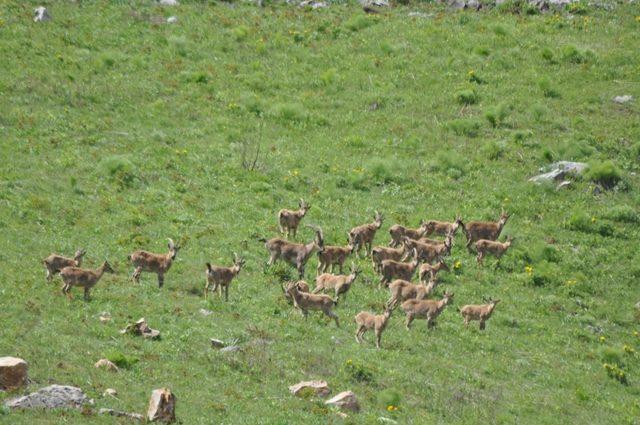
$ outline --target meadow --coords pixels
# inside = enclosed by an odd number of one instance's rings
[[[640,318],[633,305],[639,301],[640,99],[640,4],[617,1],[611,11],[581,3],[570,10],[539,14],[510,5],[480,12],[452,12],[437,4],[413,2],[367,16],[357,4],[334,3],[319,11],[272,3],[261,9],[250,4],[183,0],[178,8],[158,8],[149,1],[87,1],[69,2],[4,0],[0,5],[0,325],[0,354],[24,358],[29,364],[30,385],[25,390],[0,394],[0,402],[53,383],[79,386],[101,407],[143,413],[153,388],[169,387],[178,399],[177,416],[184,423],[375,423],[382,416],[404,423],[640,423]],[[421,219],[497,220],[502,208],[512,214],[501,237],[514,236],[514,245],[497,266],[493,258],[478,266],[459,232],[435,298],[450,290],[456,295],[431,331],[419,320],[408,333],[397,309],[377,351],[370,332],[364,345],[356,344],[354,316],[361,310],[381,312],[389,293],[380,289],[369,259],[355,260],[364,271],[337,310],[341,328],[317,312],[305,320],[282,296],[281,281],[297,277],[294,270],[282,263],[266,268],[268,253],[257,238],[278,236],[277,210],[296,207],[301,196],[312,205],[303,223],[322,226],[326,244],[344,244],[348,229],[371,220],[376,209],[386,216],[375,242],[386,246],[392,223],[417,226]],[[86,303],[76,287],[70,301],[62,294],[60,277],[47,284],[41,260],[53,252],[69,255],[86,248],[85,267],[97,267],[107,258],[117,273],[103,277]],[[319,399],[291,397],[286,387],[306,379],[326,379],[334,393],[351,389],[359,397],[363,412],[342,419]],[[161,289],[151,273],[133,284],[127,256],[137,248],[166,253],[167,237],[183,246]],[[0,408],[0,424],[113,423],[115,419],[82,412],[9,412]],[[236,251],[248,262],[231,287],[228,303],[214,295],[204,301],[205,262],[230,266]],[[557,160],[587,161],[591,167],[565,190],[526,181],[543,167]],[[464,327],[456,307],[481,302],[484,296],[502,299],[485,331]],[[157,342],[121,334],[117,331],[141,317],[163,334]],[[240,341],[241,352],[223,354],[211,348],[209,338]],[[95,369],[92,364],[106,356],[124,366],[118,374]],[[50,9],[54,20],[36,25],[32,19],[33,8],[42,4]],[[636,99],[624,105],[612,102],[614,96],[629,94]],[[296,240],[309,242],[314,231],[302,227]],[[306,281],[314,282],[316,257],[307,266]],[[102,395],[106,387],[118,390],[117,398]],[[108,311],[113,319],[104,325],[97,318]],[[179,18],[176,24],[159,23],[172,14]]]

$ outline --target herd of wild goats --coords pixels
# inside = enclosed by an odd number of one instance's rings
[[[321,311],[339,325],[339,318],[333,310],[340,296],[345,296],[361,271],[352,262],[350,275],[343,275],[343,267],[348,255],[360,256],[362,248],[372,261],[374,271],[380,275],[380,285],[388,288],[391,294],[383,314],[377,315],[364,311],[354,316],[357,326],[356,339],[359,344],[366,330],[375,330],[376,346],[380,348],[380,339],[394,308],[400,303],[406,317],[407,330],[414,319],[426,319],[429,328],[433,327],[436,319],[453,298],[454,294],[446,291],[441,300],[427,299],[436,288],[438,271],[450,270],[444,260],[450,253],[457,230],[462,227],[467,239],[466,247],[471,253],[474,242],[479,264],[487,254],[500,258],[512,244],[512,238],[503,243],[496,241],[509,217],[504,211],[497,222],[476,221],[463,223],[459,216],[454,222],[422,221],[419,228],[413,229],[397,224],[390,227],[391,243],[387,246],[372,247],[375,235],[382,225],[384,217],[376,211],[374,222],[357,226],[348,232],[347,246],[325,246],[321,228],[309,225],[315,232],[315,239],[306,244],[297,243],[281,238],[261,239],[269,253],[268,266],[280,259],[296,268],[300,279],[304,278],[306,264],[313,253],[317,251],[318,261],[316,283],[313,292],[303,279],[282,285],[285,295],[306,318],[309,310]],[[72,286],[83,286],[85,300],[104,272],[114,273],[107,260],[96,270],[80,268],[85,250],[78,250],[72,259],[53,254],[43,260],[49,282],[59,272],[64,283],[62,292],[68,296]],[[128,258],[135,268],[132,278],[137,283],[143,271],[157,274],[159,287],[163,286],[165,273],[169,270],[180,248],[169,238],[169,253],[156,254],[141,250],[133,252]],[[206,262],[206,282],[204,297],[211,291],[217,291],[227,299],[230,283],[240,272],[246,261],[234,253],[234,265],[230,267],[213,266]],[[278,214],[280,232],[294,237],[310,206],[301,199],[298,210],[282,209]],[[479,321],[480,329],[484,328],[499,300],[488,299],[484,305],[466,305],[459,309],[466,326],[471,320]],[[317,293],[333,289],[335,298]],[[410,283],[417,269],[420,284]],[[444,236],[444,240],[428,239],[432,235]],[[341,274],[333,274],[337,265]]]

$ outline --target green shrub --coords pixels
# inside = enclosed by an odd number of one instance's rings
[[[456,119],[447,123],[447,127],[454,132],[457,136],[475,137],[478,135],[481,125],[479,121],[472,119]]]
[[[492,127],[496,128],[502,125],[508,116],[511,109],[511,106],[505,103],[502,103],[490,109],[485,113],[485,117]]]
[[[437,152],[433,161],[429,165],[430,170],[447,174],[450,178],[457,179],[464,175],[466,171],[466,165],[468,161],[462,156],[453,150],[449,151],[442,150]]]
[[[458,103],[462,105],[470,105],[478,103],[479,97],[475,90],[470,90],[462,90],[455,93],[455,98]]]
[[[392,406],[397,408],[401,406],[402,400],[402,393],[394,388],[389,388],[383,390],[379,392],[377,399],[379,404],[383,409],[387,409]]]
[[[582,64],[592,60],[595,58],[595,53],[590,50],[581,50],[571,45],[566,45],[562,50],[562,59],[567,62],[575,64]]]
[[[541,51],[541,55],[543,59],[547,62],[551,64],[553,64],[557,63],[557,62],[554,57],[553,51],[549,48],[545,48]]]
[[[377,158],[366,163],[364,167],[368,172],[372,181],[378,185],[382,185],[394,182],[397,183],[402,183],[404,180],[400,172],[403,168],[401,164],[397,160],[388,158],[385,159],[381,158]]]
[[[241,41],[245,40],[248,36],[250,32],[250,28],[244,25],[239,25],[231,30],[231,32],[236,41]]]
[[[542,104],[536,104],[531,107],[530,111],[533,118],[536,122],[540,123],[544,121],[545,117],[547,117],[551,112],[549,108]]]
[[[606,213],[605,217],[609,219],[617,222],[628,223],[640,223],[640,213],[634,208],[628,205],[620,205],[611,207]]]
[[[356,382],[373,382],[374,375],[367,364],[368,363],[361,363],[358,361],[353,362],[350,358],[345,364],[345,370],[351,379]]]
[[[560,277],[560,271],[556,265],[543,261],[534,265],[531,275],[531,281],[534,286],[539,287],[545,287],[553,285],[559,283]]]
[[[611,189],[622,179],[620,170],[616,166],[611,160],[609,160],[602,162],[594,162],[590,163],[585,175],[588,179],[601,185],[607,189]]]
[[[551,83],[548,79],[544,78],[544,79],[539,80],[538,85],[544,96],[548,98],[560,98],[561,96],[560,92],[556,89],[557,88],[552,87]]]
[[[337,72],[336,68],[330,68],[324,72],[320,75],[320,79],[321,83],[325,86],[328,86],[334,83],[336,79],[337,73]]]
[[[104,357],[113,363],[120,368],[125,369],[129,369],[138,362],[138,359],[134,357],[128,356],[118,351],[110,351]]]
[[[502,142],[494,141],[486,142],[481,149],[481,152],[483,156],[491,160],[495,160],[501,158],[505,154],[506,150],[506,143]]]
[[[299,123],[308,119],[307,114],[304,108],[301,104],[296,104],[286,103],[284,104],[277,104],[273,106],[272,110],[272,114],[275,118],[283,123]]]

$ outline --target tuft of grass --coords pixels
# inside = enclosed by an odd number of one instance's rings
[[[542,92],[544,96],[548,98],[557,99],[561,98],[561,94],[558,89],[552,86],[551,81],[547,78],[543,78],[538,81],[538,86]]]
[[[447,127],[457,135],[460,136],[464,136],[473,138],[478,136],[479,132],[482,126],[479,120],[473,119],[457,119],[451,121],[447,123]]]
[[[511,106],[505,103],[501,103],[496,106],[488,110],[485,114],[485,118],[493,128],[499,127],[503,125],[511,110]]]
[[[606,161],[598,162],[591,162],[585,174],[585,177],[590,180],[603,186],[604,188],[609,189],[613,188],[616,184],[622,180],[621,170],[610,160]]]
[[[471,105],[475,104],[479,102],[479,96],[477,92],[473,89],[464,89],[466,90],[461,90],[455,93],[454,97],[457,102],[462,105]]]
[[[118,155],[104,157],[98,164],[98,168],[103,175],[116,184],[122,189],[128,188],[132,186],[136,178],[135,171],[135,167],[131,161],[126,157]]]

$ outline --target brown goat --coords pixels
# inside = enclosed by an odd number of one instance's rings
[[[343,274],[343,267],[347,257],[353,252],[354,247],[350,245],[345,246],[324,246],[324,249],[320,252],[318,252],[318,259],[317,274],[328,272],[329,266],[332,274],[335,270],[335,265],[339,266],[339,272]]]
[[[403,245],[399,248],[383,247],[379,246],[372,249],[371,256],[374,271],[380,273],[381,265],[382,261],[387,260],[401,261],[405,254],[405,249]]]
[[[470,252],[472,243],[482,239],[493,241],[497,240],[510,215],[503,211],[501,214],[500,219],[496,222],[489,222],[475,221],[462,224],[467,240],[466,247]]]
[[[46,269],[46,280],[49,281],[53,280],[54,275],[60,272],[63,268],[71,266],[72,267],[81,267],[83,257],[86,253],[86,251],[82,249],[76,251],[73,258],[69,258],[56,254],[52,254],[45,258],[42,262]]]
[[[355,321],[358,326],[355,338],[358,343],[362,343],[364,334],[369,330],[373,329],[376,337],[376,346],[379,350],[380,346],[381,334],[385,329],[392,313],[392,309],[387,307],[382,315],[377,315],[364,311],[358,313],[355,317]]]
[[[489,304],[479,305],[465,305],[459,310],[464,319],[465,326],[469,326],[468,325],[470,321],[479,321],[479,329],[484,331],[486,321],[490,318],[495,308],[496,304],[500,302],[500,300],[492,300],[491,298],[489,300],[485,300]]]
[[[135,268],[132,278],[138,284],[141,272],[149,272],[157,274],[159,287],[163,286],[165,273],[169,270],[175,258],[180,247],[175,245],[172,239],[168,238],[168,242],[169,252],[166,254],[156,254],[141,250],[133,252],[128,258],[133,264]]]
[[[429,276],[429,281],[436,281],[437,275],[441,270],[450,271],[449,266],[443,261],[445,260],[441,260],[434,265],[427,263],[421,265],[419,271],[419,280],[424,283],[425,283],[427,275]]]
[[[458,229],[462,224],[462,219],[458,215],[454,222],[445,222],[437,221],[433,220],[426,222],[427,228],[428,229],[426,233],[427,236],[434,234],[437,235],[446,236],[451,233],[454,237]]]
[[[415,249],[412,251],[413,255],[413,260],[408,263],[399,262],[392,260],[386,260],[382,261],[380,271],[381,274],[380,287],[386,286],[394,279],[400,279],[410,281],[412,278],[419,264],[420,260]]]
[[[374,238],[377,231],[382,225],[384,217],[377,211],[375,211],[374,222],[357,226],[349,231],[348,236],[349,245],[354,246],[354,250],[358,255],[363,247],[365,248],[365,256],[370,255]]]
[[[422,300],[410,299],[404,302],[401,306],[406,315],[406,327],[409,331],[411,323],[415,319],[426,319],[428,328],[435,326],[435,320],[441,313],[448,304],[450,304],[454,296],[454,293],[445,292],[443,299],[438,301],[432,300]]]
[[[63,294],[69,296],[69,293],[72,286],[80,286],[84,288],[84,299],[89,301],[89,294],[92,287],[95,286],[105,272],[114,273],[114,271],[106,260],[102,265],[102,266],[95,270],[87,269],[71,266],[66,267],[61,270],[60,274],[64,283],[62,290]]]
[[[314,229],[316,233],[316,237],[310,242],[306,244],[294,243],[288,241],[280,238],[275,238],[268,240],[261,238],[259,241],[265,242],[265,247],[269,252],[270,257],[267,264],[269,266],[273,265],[278,259],[281,259],[290,265],[294,266],[298,271],[300,280],[304,278],[305,267],[308,260],[315,251],[323,252],[324,248],[324,241],[322,231],[319,227],[307,226]]]
[[[351,269],[351,273],[348,275],[337,275],[326,273],[319,275],[316,279],[316,286],[312,293],[316,294],[317,293],[329,289],[334,289],[336,304],[340,295],[344,294],[345,297],[351,286],[361,272],[352,262]]]
[[[322,311],[327,316],[335,320],[336,326],[339,327],[339,321],[338,317],[332,310],[336,303],[330,296],[323,294],[312,294],[300,291],[296,282],[290,282],[285,290],[291,297],[293,299],[294,307],[300,310],[305,318],[307,318],[309,310],[316,311]]]
[[[512,244],[513,238],[509,237],[506,242],[502,243],[501,242],[482,239],[477,241],[476,244],[477,255],[476,259],[479,264],[482,264],[483,258],[488,254],[495,256],[499,261],[502,256]]]
[[[225,267],[213,266],[207,262],[206,265],[207,266],[206,277],[207,281],[205,287],[204,294],[204,298],[207,299],[210,285],[213,285],[210,291],[214,292],[219,288],[219,296],[222,297],[222,291],[224,288],[225,301],[228,301],[228,290],[232,280],[238,275],[242,267],[245,263],[244,259],[240,257],[234,252],[234,265],[231,267]]]
[[[393,308],[399,303],[411,299],[423,300],[430,295],[434,288],[434,286],[430,281],[429,285],[421,284],[417,284],[417,285],[405,280],[397,279],[392,282],[389,286],[391,296],[386,305]]]
[[[283,209],[278,212],[278,217],[280,229],[281,234],[287,232],[287,237],[295,237],[297,233],[297,229],[301,221],[304,217],[310,208],[310,205],[306,203],[303,199],[300,199],[299,205],[299,209],[295,210]]]
[[[404,226],[397,224],[390,227],[389,232],[392,239],[389,246],[393,247],[397,247],[402,245],[402,240],[404,237],[408,237],[412,239],[419,239],[425,235],[429,228],[427,223],[421,220],[420,226],[416,229],[408,228]]]
[[[453,242],[453,234],[450,233],[442,244],[437,245],[427,244],[411,239],[404,237],[403,242],[407,251],[413,249],[417,251],[418,258],[425,263],[432,263],[435,261],[439,261],[444,257],[450,254]],[[405,253],[405,261],[407,257]]]

